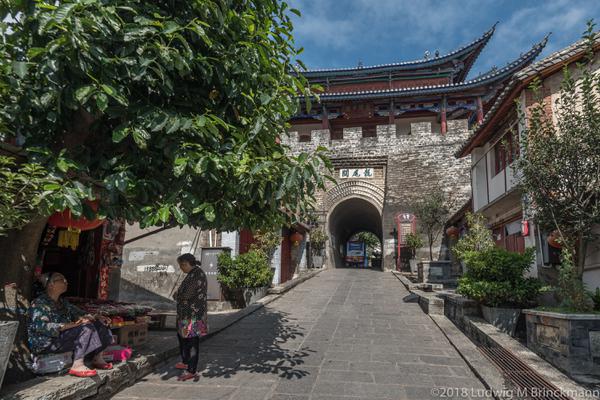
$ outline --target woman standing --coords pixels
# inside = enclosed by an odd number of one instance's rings
[[[199,338],[206,335],[208,331],[207,318],[207,278],[203,270],[199,267],[199,263],[192,254],[187,253],[176,258],[180,268],[186,275],[173,297],[177,304],[177,317],[178,337],[182,363],[177,363],[176,368],[186,369],[177,379],[183,381],[197,377],[197,367],[199,359]]]

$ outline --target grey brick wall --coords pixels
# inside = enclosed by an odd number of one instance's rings
[[[310,142],[298,142],[298,136],[293,127],[283,142],[291,147],[291,153],[311,152],[318,146],[328,147],[335,169],[333,175],[339,184],[349,179],[339,179],[339,169],[345,167],[373,167],[376,177],[363,180],[382,189],[385,193],[382,217],[383,234],[384,268],[389,269],[394,268],[394,239],[391,233],[394,228],[394,216],[399,213],[413,211],[415,202],[435,186],[440,186],[453,197],[454,211],[464,204],[471,195],[469,169],[470,165],[468,158],[456,159],[453,154],[469,135],[466,119],[448,121],[448,134],[432,133],[431,122],[419,122],[411,124],[410,135],[396,135],[396,125],[381,125],[377,127],[377,137],[362,138],[362,128],[344,128],[342,140],[330,140],[329,130],[312,130]],[[321,193],[317,197],[317,207],[322,213],[324,222],[331,211],[327,193]],[[331,192],[335,185],[328,183],[326,192]],[[358,194],[351,190],[347,190],[348,198]],[[436,243],[434,251],[440,253],[440,243]],[[420,253],[425,257],[425,250]]]

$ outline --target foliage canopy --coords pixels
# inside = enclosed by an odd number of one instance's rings
[[[68,207],[76,214],[91,215],[82,198],[101,198],[100,213],[148,225],[187,224],[208,228],[229,229],[276,224],[306,212],[313,194],[323,183],[319,172],[327,162],[322,149],[311,155],[288,156],[277,138],[297,108],[297,94],[308,94],[306,80],[290,72],[300,51],[294,47],[291,23],[287,4],[274,0],[241,1],[237,0],[152,1],[142,0],[45,0],[0,1],[4,41],[0,45],[0,121],[3,139],[21,141],[30,161],[38,163],[56,182],[43,185],[52,209],[61,210]]]

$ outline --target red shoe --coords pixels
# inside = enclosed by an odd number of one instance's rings
[[[113,368],[113,364],[111,363],[106,363],[102,365],[98,365],[94,364],[93,366],[97,369],[105,370],[109,370]]]
[[[175,364],[175,368],[178,369],[187,370],[187,364],[180,362],[179,362]]]
[[[69,375],[71,375],[79,377],[90,377],[98,375],[96,370],[76,370],[70,369],[68,372]]]
[[[194,379],[198,377],[198,374],[196,373],[185,372],[176,379],[179,381],[185,381],[190,379]]]

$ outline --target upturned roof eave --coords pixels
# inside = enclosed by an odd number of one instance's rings
[[[415,60],[403,62],[392,63],[363,67],[336,68],[326,69],[317,69],[302,71],[298,72],[307,78],[312,78],[342,76],[353,75],[358,73],[363,74],[367,74],[396,71],[411,70],[415,70],[434,67],[440,65],[451,62],[471,53],[479,54],[491,38],[495,30],[497,22],[493,27],[476,40],[458,49],[439,57],[428,59]],[[465,65],[466,72],[464,76],[468,73],[474,61],[469,65]]]
[[[319,96],[321,102],[326,101],[336,101],[358,100],[405,97],[420,95],[448,94],[467,91],[490,85],[506,79],[533,61],[545,46],[547,37],[539,43],[535,45],[526,53],[506,66],[494,72],[487,73],[481,77],[465,82],[425,86],[413,88],[388,89],[354,92],[330,93],[324,93]]]
[[[564,66],[569,64],[583,57],[585,49],[585,40],[581,40],[554,53],[543,59],[516,72],[511,80],[500,94],[486,115],[482,123],[465,142],[455,154],[455,158],[461,158],[466,156],[488,136],[494,124],[492,123],[506,113],[520,93],[536,76],[548,76]],[[594,49],[600,49],[600,31],[596,35],[596,43]]]

